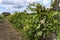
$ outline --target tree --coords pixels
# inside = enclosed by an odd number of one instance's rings
[[[60,0],[54,0],[53,5],[52,3],[53,9],[53,11],[58,11],[59,9],[59,4]]]
[[[56,23],[53,22],[57,20],[57,18],[55,19],[55,17],[58,14],[58,12],[55,13],[55,12],[53,12],[49,10],[49,11],[47,9],[46,10],[45,7],[39,4],[33,5],[32,6],[35,6],[35,8],[32,8],[31,5],[29,7],[30,10],[35,11],[37,13],[40,21],[40,29],[42,32],[41,36],[39,38],[38,40],[53,40],[56,39],[56,33],[55,34],[56,30],[54,29],[54,26],[55,28],[58,29],[56,28],[56,24],[58,26],[57,24],[58,24],[58,22]],[[54,7],[56,7],[56,9],[54,8],[55,9],[55,11],[58,11],[57,7],[55,6],[58,4],[55,5]],[[49,29],[49,27],[53,27],[53,28],[51,28]],[[48,30],[45,29],[48,29]],[[45,33],[48,33],[48,34]],[[52,15],[54,15],[52,16]],[[47,25],[49,25],[47,26]],[[48,27],[46,28],[46,27]],[[50,30],[48,31],[48,30]],[[53,31],[55,31],[53,32]],[[46,35],[48,35],[46,36]],[[55,19],[55,20],[54,19]],[[48,22],[48,23],[47,22]],[[46,38],[47,37],[47,38]]]
[[[27,34],[26,37],[30,39],[28,40],[54,40],[56,36],[56,34],[55,34],[59,28],[59,25],[58,25],[60,22],[56,19],[58,19],[57,16],[60,16],[59,13],[60,12],[55,12],[48,9],[48,10],[43,6],[42,5],[38,3],[39,4],[32,3],[34,4],[30,4],[30,5],[27,9],[31,10],[33,13],[34,14],[25,14],[28,12],[25,11],[21,13],[15,13],[13,17],[13,14],[10,19],[11,22],[15,24],[16,28],[18,27],[19,28],[21,23],[21,25],[24,25],[23,30],[25,32],[24,35],[26,33]],[[11,20],[12,17],[13,20]],[[23,17],[22,18],[22,16],[23,16]],[[17,17],[18,17],[18,18],[17,19]]]
[[[7,16],[11,15],[10,14],[9,12],[3,12],[2,15]]]

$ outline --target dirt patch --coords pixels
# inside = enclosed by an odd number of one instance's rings
[[[14,29],[10,24],[8,20],[4,18],[3,22],[1,23],[0,24],[1,24],[0,27],[0,40],[22,40],[21,36],[20,36],[16,30],[14,30]]]

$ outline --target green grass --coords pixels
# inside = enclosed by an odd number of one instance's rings
[[[57,40],[60,40],[60,32],[57,37]]]

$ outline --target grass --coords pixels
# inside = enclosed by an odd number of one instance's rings
[[[60,40],[60,32],[57,37],[57,40]]]

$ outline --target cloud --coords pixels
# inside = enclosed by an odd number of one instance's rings
[[[1,1],[0,4],[0,12],[8,11],[9,12],[21,11],[25,10],[28,5],[28,2],[25,0],[20,1],[22,0],[12,0],[14,1],[10,0],[0,0]]]
[[[43,5],[47,8],[49,8],[51,3],[51,0],[42,0],[42,5]]]
[[[9,1],[2,1],[2,4],[5,5],[14,5],[14,3]]]
[[[18,1],[14,0],[16,1],[12,0],[2,0],[2,4],[5,5],[16,5],[14,4],[19,3],[19,0]]]
[[[47,8],[50,7],[50,3],[51,4],[49,0],[0,0],[0,12],[2,12],[7,11],[13,13],[11,12],[19,11],[17,12],[25,10],[29,4],[28,5],[29,1],[31,3],[36,2],[34,3],[38,3],[38,2],[47,7]]]
[[[23,0],[2,0],[2,4],[7,5],[19,5],[23,3],[27,3],[27,1]]]
[[[0,0],[0,4],[2,1],[3,0]]]
[[[43,0],[27,0],[27,2],[33,3],[34,2],[41,2]]]
[[[9,0],[5,1],[7,0],[2,0],[2,3],[0,4],[10,6],[11,5],[15,8],[20,8],[28,6],[28,2],[24,0],[20,1],[22,0],[15,0],[11,1],[13,0]]]
[[[20,5],[16,5],[16,6],[13,7],[15,8],[19,8],[17,9],[22,8],[25,6]]]

